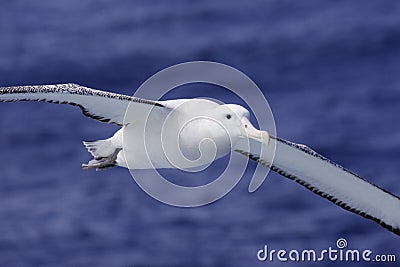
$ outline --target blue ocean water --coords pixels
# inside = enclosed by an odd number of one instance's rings
[[[225,63],[241,70],[257,83],[269,101],[275,116],[278,136],[292,141],[309,145],[315,150],[395,194],[400,196],[400,179],[398,173],[400,157],[400,3],[396,1],[293,1],[279,0],[257,1],[75,1],[18,1],[2,2],[0,13],[0,86],[73,82],[118,93],[132,94],[142,82],[161,69],[179,63],[192,60],[209,60]],[[127,170],[116,168],[102,172],[82,171],[81,164],[91,158],[80,142],[109,137],[118,128],[87,119],[75,107],[25,102],[0,104],[0,266],[297,266],[297,263],[259,262],[255,254],[266,244],[272,249],[311,249],[320,250],[334,247],[338,238],[346,238],[349,248],[370,249],[376,254],[395,254],[400,261],[400,239],[373,222],[343,210],[289,180],[271,173],[260,189],[251,195],[247,191],[250,176],[245,176],[235,189],[221,200],[203,207],[188,209],[171,207],[150,198],[135,184]],[[190,88],[173,96],[198,96],[200,89]],[[363,262],[346,262],[351,266],[365,266]],[[320,265],[333,266],[335,262],[323,261]],[[227,95],[222,94],[215,96],[226,102]],[[383,266],[397,266],[394,262]]]

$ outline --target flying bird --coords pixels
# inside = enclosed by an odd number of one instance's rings
[[[71,83],[51,85],[0,87],[0,102],[29,101],[41,101],[78,106],[84,115],[96,120],[117,125],[121,127],[113,136],[107,139],[83,143],[94,158],[86,164],[82,164],[82,168],[100,170],[116,166],[132,169],[171,168],[191,168],[205,165],[234,151],[238,152],[305,187],[316,194],[349,211],[374,221],[393,233],[400,235],[400,198],[362,178],[356,174],[333,162],[306,146],[294,143],[272,136],[267,132],[256,129],[249,121],[250,112],[241,106],[232,104],[221,104],[205,99],[182,99],[162,101],[154,101],[97,90]]]

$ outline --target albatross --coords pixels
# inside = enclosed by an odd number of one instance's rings
[[[86,164],[82,164],[82,168],[100,170],[116,166],[132,169],[171,168],[191,168],[205,165],[234,151],[242,154],[308,189],[316,194],[349,211],[376,222],[393,233],[400,235],[400,199],[396,196],[337,164],[304,145],[293,143],[271,135],[268,132],[256,129],[249,121],[250,112],[241,106],[232,104],[221,104],[205,99],[184,99],[161,101],[154,101],[97,90],[72,83],[68,84],[0,87],[0,102],[29,101],[41,101],[78,106],[86,116],[99,121],[114,124],[122,127],[109,139],[83,143],[94,158]]]

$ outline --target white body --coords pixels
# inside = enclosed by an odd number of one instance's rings
[[[153,101],[100,91],[73,84],[61,84],[63,85],[23,86],[0,88],[0,101],[42,101],[79,106],[86,116],[105,122],[113,123],[123,127],[109,139],[83,143],[95,159],[83,165],[84,169],[102,169],[116,165],[132,169],[167,168],[190,168],[205,165],[227,154],[232,150],[239,152],[292,180],[341,207],[378,223],[395,234],[400,235],[400,198],[368,182],[357,175],[334,163],[305,146],[269,136],[267,132],[256,130],[249,121],[249,112],[239,105],[222,105],[208,100],[200,99],[160,101]]]
[[[117,148],[122,148],[117,158],[116,165],[132,169],[173,168],[190,168],[202,166],[211,163],[216,159],[224,156],[231,151],[231,141],[227,128],[216,120],[214,111],[221,106],[213,101],[202,99],[186,99],[184,100],[160,101],[167,109],[160,111],[156,109],[149,110],[148,116],[141,118],[135,117],[135,110],[128,107],[124,126],[110,139],[110,144]]]

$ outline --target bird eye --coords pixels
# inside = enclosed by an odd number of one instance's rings
[[[227,114],[226,117],[227,119],[231,119],[231,115],[229,114]]]

